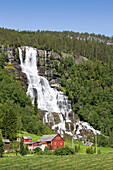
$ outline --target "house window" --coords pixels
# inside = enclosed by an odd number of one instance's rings
[[[62,142],[59,144],[62,145]]]
[[[56,145],[54,148],[56,149]]]
[[[56,145],[56,142],[54,142],[54,145]]]

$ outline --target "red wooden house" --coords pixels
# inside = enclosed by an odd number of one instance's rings
[[[24,136],[23,135],[22,140],[25,144],[32,142],[32,138],[29,136]]]
[[[53,134],[51,135],[44,135],[37,141],[38,143],[38,147],[40,147],[43,151],[42,147],[43,149],[43,145],[47,146],[49,149],[51,144],[52,148],[52,150],[54,150],[61,147],[65,146],[65,142],[63,138],[58,134]]]

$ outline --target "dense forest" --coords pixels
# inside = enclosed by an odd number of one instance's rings
[[[56,72],[60,73],[61,77],[61,84],[65,93],[69,98],[72,104],[73,109],[80,119],[89,122],[95,128],[102,131],[106,135],[110,135],[113,129],[113,66],[112,62],[113,58],[113,46],[106,43],[113,43],[113,36],[112,38],[100,35],[84,33],[79,34],[79,33],[70,32],[66,31],[62,32],[40,31],[33,32],[29,31],[18,31],[0,28],[0,45],[3,45],[7,47],[14,48],[21,46],[32,46],[41,49],[48,50],[46,51],[52,50],[56,52],[61,55],[61,59],[57,62],[51,57],[53,61],[55,66]],[[35,114],[34,107],[32,107],[30,99],[26,96],[25,91],[22,90],[21,83],[15,79],[14,75],[12,75],[9,71],[4,69],[3,66],[4,58],[7,62],[7,56],[5,59],[5,55],[1,54],[0,58],[0,82],[1,80],[0,87],[0,111],[2,119],[0,119],[2,122],[3,116],[3,112],[8,113],[12,107],[22,125],[22,129],[29,131],[27,132],[38,133],[44,133],[42,127],[42,123],[39,119],[38,114]],[[73,57],[68,57],[62,58],[61,52],[72,54]],[[76,62],[77,57],[85,57],[87,60],[82,59],[78,65]],[[39,132],[36,130],[40,128]]]
[[[113,64],[109,65],[100,61],[96,61],[94,62],[87,60],[89,61],[84,61],[83,63],[77,64],[74,62],[73,58],[69,57],[67,58],[62,58],[60,59],[61,63],[60,62],[59,68],[56,63],[56,70],[61,73],[61,84],[64,88],[62,89],[64,90],[71,101],[73,108],[75,112],[80,118],[80,119],[88,122],[94,127],[97,129],[101,130],[104,134],[108,135],[113,128],[113,76]]]

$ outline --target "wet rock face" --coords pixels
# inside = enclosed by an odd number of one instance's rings
[[[38,72],[40,76],[44,76],[45,77],[49,80],[50,84],[50,85],[56,83],[54,84],[58,84],[60,83],[60,79],[61,75],[57,73],[56,72],[54,63],[55,59],[58,63],[61,56],[58,54],[52,51],[38,50],[37,51],[38,57],[37,55],[38,61],[37,59]],[[58,87],[54,87],[57,89],[61,89],[61,86],[60,88]]]
[[[37,50],[38,54],[38,56],[45,58],[45,50]]]
[[[16,62],[16,56],[17,48],[11,48],[7,46],[2,45],[0,46],[0,50],[1,50],[5,51],[8,57],[8,62],[11,63]]]

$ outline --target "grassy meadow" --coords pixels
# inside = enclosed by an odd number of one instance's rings
[[[33,155],[20,156],[19,153],[16,157],[15,153],[6,154],[6,152],[3,157],[4,158],[0,158],[0,170],[5,169],[3,170],[18,169],[40,169],[44,170],[66,169],[64,170],[68,169],[73,170],[71,169],[80,170],[84,170],[89,169],[93,170],[94,169],[99,170],[103,169],[108,170],[106,169],[112,170],[113,168],[113,148],[101,147],[96,148],[99,150],[100,149],[101,150],[101,154],[86,154],[86,148],[89,146],[85,146],[80,142],[78,142],[74,141],[74,145],[80,145],[80,150],[77,154],[73,155],[62,156],[50,155],[37,155],[31,154]],[[25,132],[23,132],[17,136],[31,136],[33,141],[36,141],[41,137],[39,136]],[[65,146],[73,147],[72,146],[72,140],[65,140]],[[93,148],[94,150],[94,145]]]
[[[80,170],[84,170],[89,169],[93,170],[94,169],[99,170],[103,169],[104,170],[108,170],[106,169],[112,170],[113,168],[113,152],[108,152],[110,153],[103,153],[99,155],[88,155],[80,154],[63,156],[47,155],[42,155],[24,156],[18,156],[12,157],[14,156],[0,158],[0,168],[1,170],[19,169],[40,169],[45,170],[50,169],[48,170],[63,169],[68,169],[73,170],[71,169]]]

